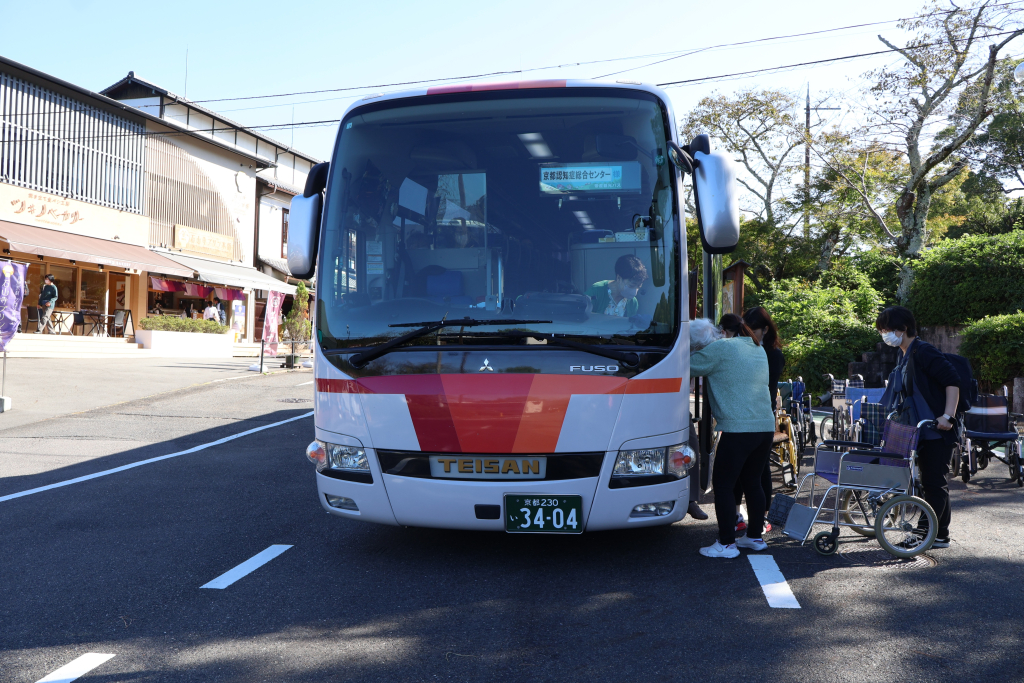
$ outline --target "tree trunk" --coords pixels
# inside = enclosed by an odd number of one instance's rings
[[[901,269],[900,280],[896,296],[902,305],[908,303],[913,276],[912,264],[920,255],[927,240],[927,219],[932,193],[926,184],[922,184],[917,194],[905,192],[897,202],[896,208],[902,229],[896,243],[898,253],[909,261]]]
[[[823,273],[829,269],[831,261],[834,255],[834,251],[839,239],[839,232],[835,230],[822,236],[822,241],[817,269],[819,272]]]

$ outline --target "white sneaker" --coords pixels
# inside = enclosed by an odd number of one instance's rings
[[[727,558],[733,558],[737,557],[741,554],[735,544],[723,545],[718,540],[710,546],[706,547],[700,549],[700,553],[706,557]]]
[[[735,545],[739,548],[743,548],[754,551],[762,551],[767,549],[768,547],[766,543],[763,539],[751,539],[744,535],[736,538]]]

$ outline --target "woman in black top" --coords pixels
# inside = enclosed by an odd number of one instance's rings
[[[781,343],[777,327],[767,310],[762,307],[755,307],[748,310],[743,316],[743,320],[752,331],[756,339],[764,350],[767,356],[769,371],[769,391],[772,403],[772,410],[776,410],[778,398],[778,383],[785,365],[785,359],[780,349]],[[765,494],[765,510],[770,507],[773,489],[770,466],[767,462],[761,478],[762,487]],[[740,506],[742,495],[742,489],[738,487],[734,492],[737,503],[737,532],[745,531],[746,523],[741,515]],[[766,523],[766,531],[770,528]]]

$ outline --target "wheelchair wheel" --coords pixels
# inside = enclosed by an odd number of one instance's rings
[[[929,549],[935,538],[937,530],[937,516],[929,504],[921,498],[905,495],[898,495],[883,503],[877,513],[875,521],[875,536],[880,545],[892,556],[903,559],[913,558]],[[917,531],[924,520],[927,525],[927,532],[923,539],[918,535]]]
[[[858,534],[872,539],[875,535],[874,527],[876,515],[872,511],[866,493],[847,489],[841,495],[839,502],[839,521],[846,524],[859,524],[861,519],[866,519],[865,526],[855,526],[847,527]]]
[[[1010,471],[1011,482],[1016,481],[1018,487],[1024,487],[1024,464],[1022,462],[1019,444],[1020,443],[1016,442],[1010,445],[1007,445],[1006,449],[1008,454],[1007,460]]]
[[[966,459],[961,462],[960,467],[960,474],[962,482],[966,484],[969,482],[971,477],[969,465]]]
[[[986,449],[980,449],[977,455],[977,466],[978,470],[982,470],[986,469],[992,456],[992,452]]]
[[[830,440],[834,438],[832,434],[833,428],[833,418],[830,416],[826,416],[821,421],[819,430],[821,440]]]
[[[837,539],[833,537],[832,531],[821,531],[813,538],[813,545],[816,551],[823,556],[827,556],[835,554],[838,549],[838,544]]]

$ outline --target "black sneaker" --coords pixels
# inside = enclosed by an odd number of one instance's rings
[[[923,541],[923,537],[915,533],[913,533],[908,535],[904,540],[899,543],[895,544],[896,547],[905,550],[913,550],[919,547]]]
[[[946,548],[950,547],[950,537],[941,538],[937,537],[932,543],[931,548]]]

